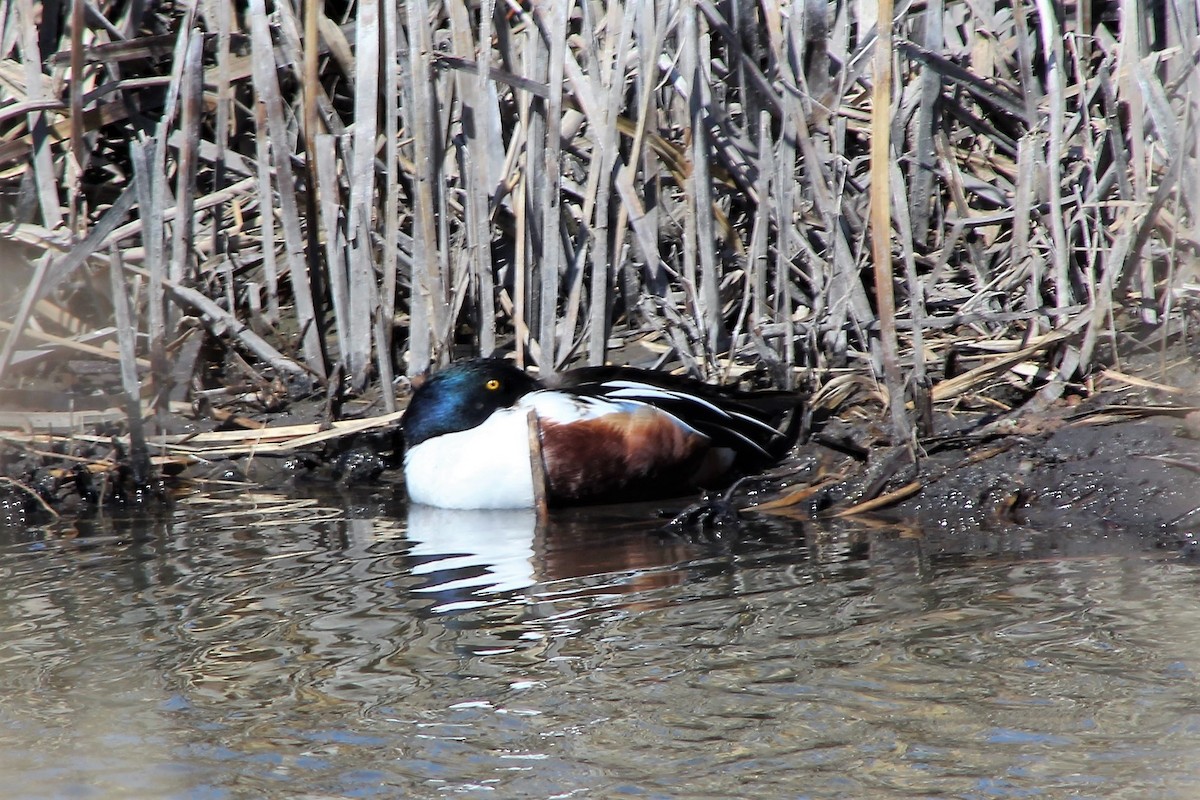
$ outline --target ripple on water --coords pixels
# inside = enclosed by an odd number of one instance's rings
[[[646,509],[567,514],[545,525],[528,516],[405,516],[387,496],[306,500],[258,495],[235,502],[199,495],[164,520],[111,520],[92,542],[32,539],[0,545],[0,771],[55,795],[128,796],[331,795],[656,796],[961,797],[1196,796],[1200,709],[1193,687],[1200,656],[1197,572],[1141,553],[1091,551],[1033,560],[1015,532],[998,537],[1006,551],[945,559],[916,538],[781,522],[757,523],[750,540],[709,546],[658,537]]]

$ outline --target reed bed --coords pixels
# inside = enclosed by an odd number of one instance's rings
[[[754,368],[779,386],[807,382],[830,405],[862,389],[889,400],[897,438],[927,427],[929,405],[1004,386],[1045,403],[1100,367],[1112,367],[1123,333],[1150,325],[1163,340],[1180,332],[1196,302],[1200,6],[1185,3],[1009,4],[944,0],[844,4],[690,1],[259,0],[159,3],[12,0],[0,9],[0,317],[6,319],[0,381],[11,386],[40,352],[96,352],[122,360],[124,389],[165,414],[196,389],[198,341],[225,342],[252,386],[287,397],[322,389],[360,394],[376,387],[394,412],[393,379],[466,354],[507,351],[547,375],[573,364],[632,360],[726,381]]]

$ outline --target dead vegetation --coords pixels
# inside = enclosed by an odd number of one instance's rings
[[[932,403],[982,404],[1000,412],[1045,407],[1071,384],[1117,362],[1122,336],[1147,333],[1159,344],[1184,334],[1197,300],[1198,7],[1181,3],[983,4],[950,0],[880,5],[883,38],[873,4],[683,2],[513,2],[333,0],[153,3],[13,0],[0,6],[0,296],[6,334],[0,356],[0,385],[22,392],[79,361],[120,363],[121,389],[88,413],[130,418],[133,452],[170,450],[171,415],[185,411],[229,419],[246,406],[269,412],[307,394],[326,392],[335,419],[343,397],[375,396],[393,413],[395,377],[465,354],[506,350],[544,372],[617,358],[727,381],[754,369],[776,384],[808,383],[831,408],[853,397],[891,404],[894,439],[906,442],[910,424],[927,434]],[[8,442],[29,449],[81,427],[83,407],[41,407],[23,395],[24,408],[5,415]]]

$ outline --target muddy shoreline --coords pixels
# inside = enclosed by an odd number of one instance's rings
[[[806,520],[840,518],[918,529],[929,545],[957,551],[970,541],[1015,528],[1042,531],[1072,531],[1102,537],[1111,532],[1141,536],[1154,543],[1189,542],[1200,525],[1200,417],[1182,396],[1163,404],[1158,393],[1101,392],[1084,401],[1059,402],[1043,413],[1021,417],[1006,430],[978,436],[986,417],[940,415],[937,435],[924,442],[916,468],[901,449],[888,448],[877,424],[828,419],[785,462],[767,476],[750,478],[730,496],[742,519],[760,515]],[[172,495],[208,481],[243,481],[255,487],[299,493],[326,491],[332,486],[377,486],[383,492],[403,493],[390,429],[372,434],[331,440],[322,447],[272,457],[232,458],[190,466],[147,488],[134,487],[120,447],[94,445],[63,457],[5,442],[0,501],[0,527],[37,527],[91,512],[97,505],[150,511],[169,503]],[[86,461],[115,456],[118,466],[106,473],[87,470]],[[314,408],[293,408],[288,421],[316,413]],[[196,424],[180,418],[185,429]]]
[[[1080,406],[1062,406],[1029,421],[1014,433],[977,438],[968,436],[922,455],[916,475],[907,462],[880,495],[895,491],[897,500],[863,513],[879,520],[919,527],[927,536],[945,539],[975,535],[1013,526],[1041,530],[1120,531],[1156,536],[1177,532],[1183,534],[1200,526],[1200,435],[1184,409],[1114,405],[1110,396],[1100,396]],[[861,502],[861,493],[871,479],[869,468],[860,475],[835,483],[805,501],[802,512],[810,516],[835,515]],[[799,458],[811,461],[810,472],[837,470],[839,463],[827,446],[814,442],[802,446]]]

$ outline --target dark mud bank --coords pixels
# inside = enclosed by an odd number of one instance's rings
[[[989,537],[1042,533],[1066,534],[1075,539],[1116,535],[1143,539],[1147,544],[1188,546],[1200,531],[1200,416],[1189,407],[1143,407],[1112,405],[1099,397],[1076,408],[1064,405],[1045,413],[1021,418],[1012,426],[983,435],[967,432],[936,437],[925,443],[916,466],[885,446],[859,444],[857,455],[844,443],[869,441],[862,431],[834,422],[801,449],[797,461],[800,471],[788,490],[803,502],[764,512],[799,517],[835,517],[906,528],[936,552],[994,548],[982,544]],[[835,475],[818,491],[801,488],[819,485],[821,475]],[[889,457],[901,463],[886,466]]]
[[[986,527],[998,521],[1013,522],[1042,530],[1076,528],[1101,532],[1107,529],[1159,532],[1186,524],[1200,504],[1200,441],[1182,436],[1182,420],[1162,415],[1139,420],[1107,424],[1067,424],[1041,436],[1012,436],[1001,451],[973,463],[961,463],[964,453],[941,455],[931,459],[930,467],[949,466],[951,472],[896,508],[895,513],[920,520],[924,526],[952,530]]]

